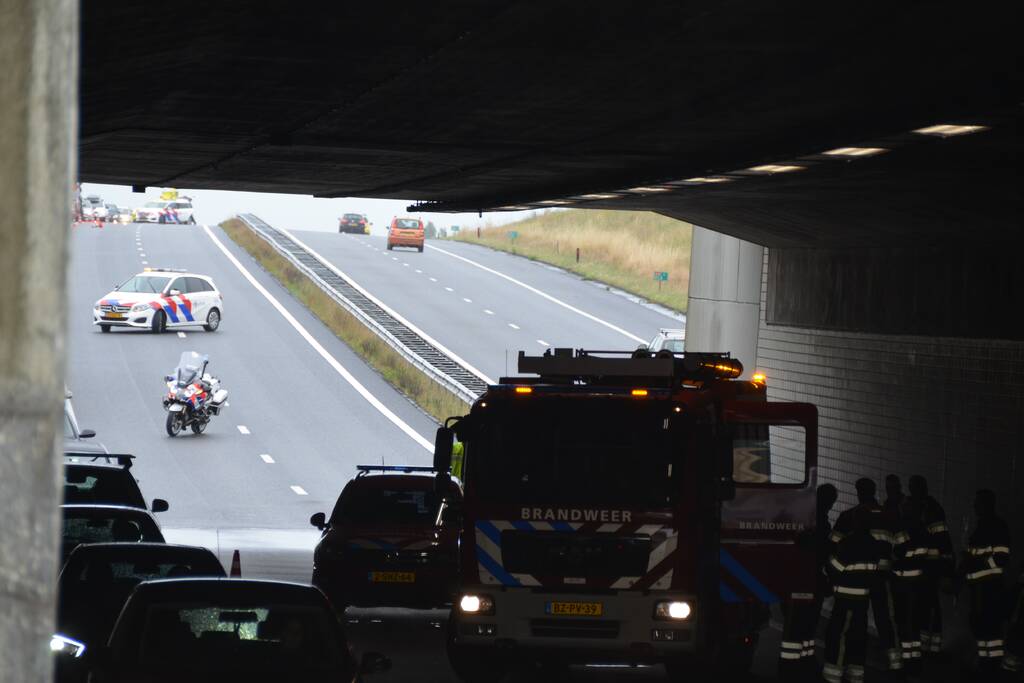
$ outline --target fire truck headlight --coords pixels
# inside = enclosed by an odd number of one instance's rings
[[[461,596],[459,603],[460,610],[466,614],[493,614],[494,610],[494,603],[492,597],[485,595],[480,595],[466,594]]]
[[[74,658],[78,658],[82,656],[86,649],[85,644],[62,635],[58,634],[54,634],[51,639],[50,644],[50,650],[55,654],[70,656]]]
[[[688,619],[691,614],[691,607],[689,603],[684,601],[661,601],[655,604],[655,618],[666,620],[682,621]]]

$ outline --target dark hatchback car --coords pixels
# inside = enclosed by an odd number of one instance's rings
[[[340,611],[349,605],[364,607],[397,606],[416,608],[440,607],[450,604],[455,590],[459,525],[462,498],[460,486],[448,479],[443,496],[435,494],[434,470],[422,467],[359,466],[359,474],[345,486],[329,518],[322,513],[314,514],[309,522],[323,531],[322,538],[314,552],[313,584],[321,588]]]
[[[97,543],[80,545],[70,554],[58,578],[58,608],[57,631],[61,638],[69,638],[85,647],[84,651],[57,658],[57,679],[60,683],[84,680],[86,658],[81,656],[105,645],[124,603],[137,585],[143,581],[165,578],[190,577],[225,577],[224,568],[214,554],[206,548],[158,543]]]
[[[171,579],[140,583],[127,601],[113,629],[107,646],[95,654],[90,664],[91,682],[102,683],[185,681],[224,683],[230,681],[289,683],[351,682],[359,679],[361,674],[389,668],[390,662],[377,653],[368,653],[357,663],[346,641],[342,626],[323,594],[314,587],[288,583],[234,579]]]
[[[365,215],[356,213],[345,213],[339,220],[339,232],[344,233],[363,234],[368,233],[367,226],[367,218]]]
[[[74,453],[65,453],[63,477],[63,502],[67,504],[103,504],[128,506],[160,512],[166,511],[169,507],[167,501],[158,498],[154,499],[151,506],[147,506],[137,481],[131,472],[134,455],[101,455]]]
[[[105,505],[62,505],[61,509],[62,519],[61,552],[62,562],[66,562],[74,550],[82,544],[119,542],[124,543],[163,543],[164,539],[160,529],[152,515],[144,510],[125,506]]]

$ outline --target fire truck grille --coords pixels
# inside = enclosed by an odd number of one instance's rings
[[[571,621],[556,619],[537,618],[530,621],[531,632],[534,637],[567,638],[608,639],[618,638],[619,633],[619,621],[609,620],[573,619]]]
[[[538,576],[599,578],[616,578],[624,576],[641,576],[646,573],[650,553],[651,541],[649,536],[620,536],[613,534],[591,534],[505,530],[502,534],[502,556],[505,569],[513,573],[524,573]]]

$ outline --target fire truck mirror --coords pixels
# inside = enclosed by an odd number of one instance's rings
[[[435,440],[433,467],[438,473],[447,474],[451,467],[452,456],[454,437],[453,429],[441,426],[437,430]]]

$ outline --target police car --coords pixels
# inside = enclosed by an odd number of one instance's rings
[[[120,285],[95,303],[93,311],[93,324],[99,326],[102,332],[109,332],[114,327],[129,327],[161,332],[169,328],[200,326],[211,332],[218,329],[223,316],[223,297],[210,277],[177,269],[159,268],[147,268]]]

